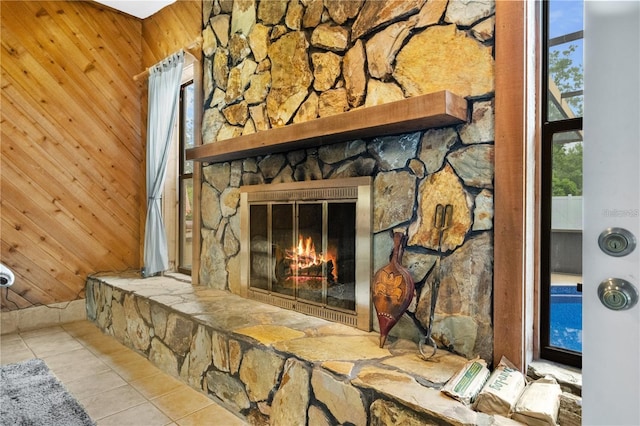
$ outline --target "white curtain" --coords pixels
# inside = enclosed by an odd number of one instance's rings
[[[150,73],[148,81],[148,112],[147,135],[146,169],[147,207],[144,248],[144,263],[143,276],[151,276],[168,269],[168,253],[166,233],[161,211],[162,193],[166,175],[168,153],[171,143],[172,133],[177,115],[181,79],[184,62],[184,51],[181,50],[150,68]]]

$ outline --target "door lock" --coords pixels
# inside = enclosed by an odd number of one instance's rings
[[[616,228],[608,228],[601,233],[598,239],[598,244],[602,251],[611,256],[618,257],[625,256],[633,251],[636,246],[636,237],[629,231],[627,229],[614,227]]]
[[[603,281],[602,281],[598,288],[598,295],[603,305],[612,310],[628,310],[637,304],[639,296],[637,288],[632,284],[625,280],[617,278],[609,278]]]

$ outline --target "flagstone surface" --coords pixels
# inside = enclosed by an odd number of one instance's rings
[[[253,424],[309,424],[313,421],[328,424],[381,424],[390,415],[430,424],[509,424],[509,419],[499,419],[480,413],[440,393],[440,389],[466,362],[466,358],[441,350],[429,362],[422,358],[415,342],[391,336],[384,348],[379,348],[379,335],[243,298],[228,291],[192,285],[169,275],[147,278],[134,276],[93,276],[86,282],[87,317],[106,333],[112,335],[166,372],[230,408]]]

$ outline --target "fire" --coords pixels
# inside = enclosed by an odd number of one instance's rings
[[[296,252],[296,259],[299,267],[307,267],[313,265],[318,264],[317,258],[315,250],[315,246],[313,242],[311,237],[304,238],[300,235],[298,246]],[[322,256],[320,253],[320,262],[322,262]]]
[[[311,237],[306,237],[300,236],[298,244],[293,250],[287,251],[287,257],[293,261],[292,268],[299,270],[321,265],[325,260],[322,253],[316,253],[315,246]]]
[[[320,252],[316,252],[315,245],[311,237],[304,237],[300,235],[297,247],[286,251],[286,258],[291,261],[290,266],[292,272],[297,275],[316,275],[316,272],[320,272],[323,265],[327,265],[327,272],[330,279],[335,279],[334,274],[336,273],[335,256],[328,255],[326,256]]]

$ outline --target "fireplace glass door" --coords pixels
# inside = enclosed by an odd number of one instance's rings
[[[250,254],[251,260],[250,287],[288,297],[303,300],[307,302],[350,311],[355,311],[355,202],[324,202],[297,202],[258,204],[251,205],[251,222],[250,227],[251,249]]]
[[[369,310],[370,250],[370,222],[369,203],[362,203],[357,196],[357,190],[349,191],[288,191],[272,193],[279,185],[263,185],[269,187],[268,196],[261,192],[251,192],[241,198],[241,216],[245,211],[243,237],[246,278],[246,294],[250,297],[288,308],[358,326],[355,319],[361,310]],[[365,325],[359,328],[369,328]]]

